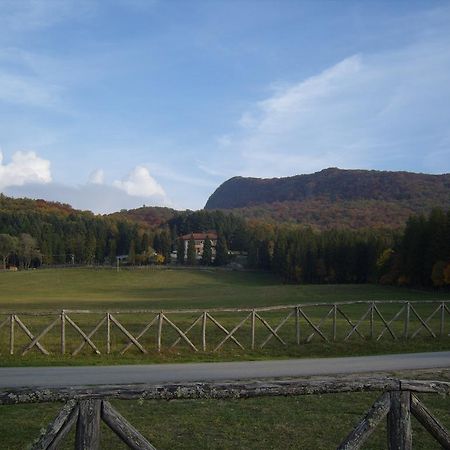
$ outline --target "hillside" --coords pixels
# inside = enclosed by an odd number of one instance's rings
[[[403,226],[406,220],[411,214],[426,213],[436,206],[446,209],[450,208],[450,174],[433,175],[403,172],[370,171],[362,170],[344,170],[331,168],[312,174],[270,179],[235,177],[222,184],[211,196],[205,205],[205,209],[225,209],[247,218],[277,222],[290,222],[311,225],[318,228],[329,228],[335,226],[355,228],[386,226],[394,228]]]
[[[156,227],[167,222],[171,219],[180,214],[180,211],[165,207],[150,207],[144,206],[139,208],[127,210],[123,210],[107,215],[110,217],[117,219],[124,219],[136,222],[149,227]]]

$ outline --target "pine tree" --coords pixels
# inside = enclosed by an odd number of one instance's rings
[[[215,265],[220,266],[225,265],[227,264],[229,260],[228,249],[226,241],[224,237],[220,236],[217,241],[216,250]]]
[[[184,264],[185,258],[185,243],[183,239],[179,238],[178,237],[177,244],[177,263],[182,264]]]
[[[190,265],[195,265],[196,263],[196,256],[195,241],[193,236],[192,236],[188,243],[187,252],[187,264]]]
[[[204,241],[203,251],[201,263],[207,266],[211,265],[212,261],[212,244],[208,236],[207,235]]]

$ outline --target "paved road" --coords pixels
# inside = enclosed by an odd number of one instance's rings
[[[170,364],[112,366],[64,367],[38,367],[0,368],[0,388],[11,387],[38,386],[65,386],[107,384],[153,383],[233,380],[253,378],[293,377],[390,371],[414,369],[445,368],[450,366],[450,352],[436,352],[432,353],[422,353],[355,357],[302,359],[238,362]]]

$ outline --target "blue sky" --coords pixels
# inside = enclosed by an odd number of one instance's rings
[[[327,167],[402,170],[431,173],[450,173],[450,3],[442,1],[283,1],[67,0],[0,0],[0,190],[7,194],[67,202],[76,207],[102,213],[145,204],[200,209],[217,186],[234,175],[276,177],[315,172]]]

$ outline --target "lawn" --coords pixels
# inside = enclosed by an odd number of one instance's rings
[[[286,285],[270,274],[243,272],[180,270],[140,270],[116,272],[104,269],[65,269],[7,273],[0,273],[0,311],[15,311],[35,335],[53,320],[48,317],[33,317],[22,313],[28,311],[88,308],[100,312],[95,315],[71,315],[84,331],[92,330],[105,310],[152,309],[158,311],[162,309],[184,331],[196,316],[192,313],[174,314],[169,310],[188,308],[252,307],[312,303],[328,303],[361,300],[407,300],[429,302],[416,308],[426,318],[433,310],[432,300],[444,300],[450,297],[445,293],[369,285]],[[159,449],[197,448],[220,449],[258,448],[286,449],[290,448],[323,449],[334,448],[343,439],[373,402],[377,395],[373,393],[356,393],[235,400],[117,401],[113,405]],[[235,335],[245,345],[245,351],[240,349],[229,340],[218,353],[211,350],[225,335],[212,324],[208,324],[208,350],[195,353],[182,343],[171,350],[170,345],[178,335],[165,324],[161,352],[155,350],[155,328],[139,340],[151,351],[144,355],[134,348],[122,356],[118,352],[128,341],[116,327],[111,332],[112,353],[105,354],[105,328],[100,329],[93,339],[103,354],[95,355],[87,345],[76,357],[59,355],[60,330],[57,325],[41,342],[53,353],[49,356],[41,355],[35,348],[22,358],[19,353],[30,340],[22,331],[16,331],[15,354],[9,356],[8,325],[0,331],[0,366],[32,365],[58,365],[146,363],[338,356],[417,351],[450,350],[448,318],[444,337],[433,339],[423,329],[414,340],[392,339],[387,332],[379,342],[374,339],[361,339],[355,335],[347,342],[342,341],[350,326],[341,316],[338,321],[338,338],[336,342],[324,342],[316,333],[310,343],[305,342],[313,331],[302,318],[302,344],[296,344],[294,317],[278,332],[288,345],[284,346],[274,339],[263,349],[250,350],[250,325],[248,321]],[[60,404],[0,406],[0,434],[3,448],[14,449],[27,448],[58,412]],[[424,402],[446,426],[450,426],[448,400],[435,395],[423,395]],[[135,336],[154,315],[150,314],[121,314],[116,316]],[[414,449],[429,449],[440,448],[414,420]],[[245,317],[245,313],[212,313],[216,318],[230,330]],[[386,437],[384,424],[374,433],[365,449],[385,448]],[[113,434],[104,427],[102,431],[102,448],[124,448]],[[73,351],[83,339],[72,329],[67,327],[67,353]],[[274,328],[286,315],[287,311],[260,313]],[[355,323],[364,312],[364,306],[354,305],[342,307]],[[321,307],[306,311],[317,325],[329,309]],[[379,306],[382,313],[389,321],[399,309],[398,305]],[[267,329],[259,322],[255,339],[259,344],[267,336]],[[196,346],[201,346],[201,332],[196,328],[188,334]],[[322,323],[321,328],[329,337],[332,323],[330,318]],[[404,325],[400,320],[391,325],[400,338]],[[376,318],[375,329],[377,336],[383,328],[383,323]],[[411,332],[421,325],[416,318],[411,318]],[[63,448],[73,448],[73,434]],[[428,323],[436,329],[439,323],[434,319]],[[363,323],[360,330],[367,334],[367,324]]]
[[[181,330],[185,330],[201,313],[174,313],[170,310],[193,308],[198,309],[252,307],[314,303],[329,303],[362,300],[406,300],[427,302],[415,307],[424,319],[437,307],[432,301],[450,298],[447,293],[372,285],[287,285],[271,274],[252,272],[235,272],[219,270],[186,270],[144,269],[115,271],[110,269],[47,269],[12,273],[6,272],[0,273],[0,311],[15,311],[35,336],[54,320],[55,316],[29,317],[24,312],[43,310],[57,312],[62,309],[91,309],[98,314],[70,314],[71,318],[86,332],[93,329],[108,309],[118,311],[140,309],[164,310],[166,314]],[[20,353],[30,340],[16,323],[15,354],[9,356],[9,323],[0,328],[0,365],[84,364],[103,364],[187,361],[199,361],[351,355],[419,351],[445,350],[450,348],[449,330],[450,314],[443,335],[440,339],[433,339],[415,316],[411,315],[411,333],[422,327],[416,338],[410,341],[402,339],[404,312],[391,326],[399,339],[394,340],[386,330],[381,340],[360,338],[355,332],[348,341],[342,342],[351,327],[342,314],[337,317],[337,342],[326,342],[316,333],[309,339],[313,330],[304,317],[300,317],[301,345],[297,345],[295,316],[291,316],[278,332],[286,347],[273,337],[263,349],[258,348],[270,332],[259,319],[255,329],[256,349],[251,350],[251,322],[249,318],[234,335],[245,348],[240,350],[230,338],[218,352],[212,351],[226,335],[209,318],[207,325],[207,351],[193,352],[183,340],[171,348],[179,334],[165,322],[163,329],[162,352],[156,352],[156,321],[139,341],[150,351],[146,355],[133,347],[122,356],[118,353],[129,341],[115,324],[111,329],[111,354],[106,355],[106,326],[102,325],[93,339],[102,355],[95,355],[87,344],[78,356],[69,356],[83,340],[70,324],[66,326],[67,355],[60,355],[60,326],[55,326],[40,342],[51,352],[50,356],[41,355],[35,347],[22,358]],[[118,313],[114,316],[135,336],[155,317],[155,313],[124,314]],[[242,312],[213,312],[213,316],[230,331],[249,314]],[[365,305],[342,306],[343,311],[355,324],[367,309]],[[274,328],[293,309],[281,311],[259,313]],[[317,326],[329,310],[329,306],[304,309]],[[198,349],[202,348],[201,319],[188,335]],[[402,306],[386,304],[378,307],[386,320],[392,319]],[[332,334],[332,314],[319,327],[329,339]],[[374,316],[375,338],[385,326],[380,317]],[[438,334],[440,316],[438,312],[429,323]],[[369,333],[369,323],[366,319],[359,329],[366,337]]]
[[[94,308],[103,310],[109,308],[144,308],[159,309],[190,308],[249,307],[316,302],[323,302],[327,303],[360,300],[419,300],[448,299],[450,295],[446,293],[367,284],[353,285],[300,285],[284,284],[276,277],[270,274],[254,272],[235,272],[219,270],[171,270],[157,269],[123,270],[119,272],[109,269],[48,269],[40,270],[0,273],[0,308],[17,310]]]

